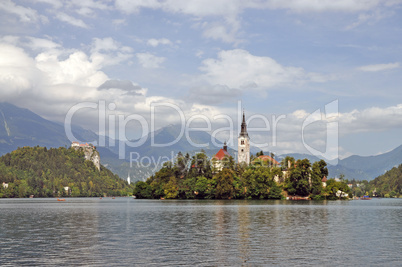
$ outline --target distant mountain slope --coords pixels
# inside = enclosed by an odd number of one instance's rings
[[[359,180],[372,180],[376,177],[383,174],[387,171],[401,164],[402,162],[402,145],[389,152],[374,156],[360,156],[354,155],[344,159],[338,161],[337,165],[328,164],[329,177],[339,177],[340,175],[344,175],[346,179],[350,180],[354,179]],[[302,159],[306,158],[313,162],[320,160],[319,158],[312,155],[304,154],[292,153],[277,156],[278,161],[287,156],[295,157],[293,158],[298,159]]]
[[[0,156],[15,150],[19,147],[29,146],[55,147],[70,147],[71,141],[67,138],[63,124],[50,121],[43,118],[27,109],[21,108],[8,103],[0,103]],[[125,178],[128,172],[120,172],[119,166],[126,162],[118,159],[118,155],[110,150],[107,148],[98,148],[101,158],[101,163],[109,168],[114,170],[120,177],[122,173]],[[99,139],[98,135],[90,131],[77,126],[72,126],[72,130],[75,137],[81,141],[88,142]],[[135,174],[135,170],[131,173]]]
[[[98,147],[102,164],[124,179],[130,174],[132,181],[145,179],[159,169],[160,165],[156,167],[154,162],[161,162],[176,156],[178,152],[188,153],[192,156],[203,149],[210,158],[222,147],[222,141],[215,140],[218,146],[213,145],[211,134],[201,131],[190,131],[191,143],[185,136],[170,146],[152,146],[151,133],[147,137],[145,143],[139,147],[126,147],[125,159],[121,160],[118,156],[118,140],[115,140],[116,147]],[[65,135],[64,125],[49,121],[26,109],[20,108],[8,103],[0,103],[0,156],[23,146],[37,146],[56,147],[65,146],[69,147],[71,143]],[[357,156],[352,156],[339,161],[338,166],[328,165],[330,178],[344,174],[346,179],[371,180],[402,163],[402,145],[392,151],[380,155],[367,157]],[[180,133],[180,125],[170,125],[153,132],[154,144],[166,144],[176,140]],[[95,140],[99,140],[99,136],[91,131],[73,125],[72,129],[75,136],[81,141],[88,142]],[[297,159],[307,158],[312,162],[317,161],[318,158],[310,155],[293,153],[293,154],[280,155],[275,158],[280,161],[282,157],[291,156]],[[143,165],[134,163],[130,167],[130,152],[138,153],[133,156],[152,160],[149,165],[147,160],[142,160]],[[199,144],[209,143],[208,147],[196,148],[191,142]],[[236,150],[229,147],[229,152],[236,160]],[[254,154],[261,150],[252,146],[250,151]]]
[[[13,150],[20,146],[34,146],[38,145],[52,147],[57,147],[69,144],[69,142],[65,135],[63,126],[49,121],[26,109],[19,108],[9,103],[0,103],[0,155],[4,154]]]
[[[343,173],[347,179],[367,180],[371,180],[378,176],[383,174],[387,171],[401,164],[402,162],[402,145],[389,152],[374,156],[358,156],[354,155],[339,161],[338,165],[334,166],[329,166],[329,172],[331,177],[338,176]]]

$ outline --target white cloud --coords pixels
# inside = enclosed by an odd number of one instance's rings
[[[205,23],[203,27],[204,29],[203,35],[204,37],[216,40],[220,40],[226,43],[241,43],[242,41],[237,39],[236,36],[238,30],[239,30],[240,26],[238,23],[229,26],[224,23],[220,23],[217,22],[213,23]]]
[[[358,70],[368,72],[375,72],[387,70],[398,68],[400,67],[400,63],[398,62],[394,62],[396,63],[377,64],[371,65],[367,65],[359,67]]]
[[[55,8],[61,8],[63,5],[62,1],[58,0],[36,0],[36,2],[39,2],[48,4],[54,7]]]
[[[358,21],[347,27],[352,28],[369,20],[378,20],[393,14],[383,11],[402,5],[402,0],[328,0],[288,0],[284,1],[276,0],[268,0],[264,1],[256,0],[245,1],[237,0],[222,0],[218,1],[214,0],[190,1],[186,0],[167,0],[163,1],[151,0],[140,0],[136,1],[122,0],[116,0],[115,7],[122,12],[128,14],[140,12],[143,9],[160,9],[169,13],[178,13],[190,16],[202,22],[195,24],[203,29],[203,37],[219,40],[224,42],[237,44],[243,41],[238,39],[238,33],[241,28],[241,14],[248,9],[254,9],[261,10],[268,9],[275,10],[279,9],[288,10],[295,13],[314,13],[335,12],[342,13],[359,14]]]
[[[9,36],[0,39],[0,89],[0,99],[16,103],[58,120],[65,114],[67,108],[73,104],[82,101],[95,101],[99,99],[115,99],[119,102],[130,101],[134,104],[140,93],[130,94],[125,89],[113,94],[107,90],[97,90],[99,86],[110,78],[101,70],[106,65],[110,65],[115,58],[115,54],[121,53],[125,56],[116,61],[121,61],[128,56],[120,51],[125,47],[120,46],[114,47],[112,51],[94,52],[88,54],[84,51],[63,49],[60,44],[44,39],[29,37],[21,38]],[[137,92],[145,92],[139,88]]]
[[[383,108],[373,107],[365,109],[360,111],[356,110],[349,112],[340,114],[340,133],[345,135],[355,133],[365,132],[384,131],[395,128],[400,128],[402,124],[402,104]]]
[[[98,38],[94,38],[91,47],[91,59],[94,63],[98,63],[104,66],[111,65],[115,65],[122,62],[127,60],[133,57],[133,49],[130,47],[121,45],[121,44],[110,37],[107,37],[102,39]]]
[[[7,100],[7,98],[12,98],[16,97],[24,91],[31,90],[36,81],[35,81],[38,74],[40,75],[39,71],[35,67],[35,63],[33,59],[22,49],[9,44],[0,43],[0,94],[2,100]]]
[[[160,68],[162,63],[166,60],[165,59],[164,57],[158,57],[150,53],[137,53],[136,56],[140,64],[143,68],[151,68],[149,69],[156,68]]]
[[[244,50],[238,49],[232,50],[222,51],[218,53],[218,59],[214,59],[210,58],[203,61],[200,70],[204,72],[203,77],[212,84],[222,84],[227,85],[232,88],[250,89],[251,88],[259,90],[281,86],[293,85],[302,82],[312,81],[315,82],[322,82],[326,81],[325,76],[315,73],[307,73],[303,68],[295,67],[289,67],[283,66],[270,57],[261,57],[255,56]]]
[[[170,40],[166,38],[156,39],[152,38],[147,41],[147,44],[153,47],[156,47],[160,45],[171,45],[173,44]]]
[[[88,29],[89,29],[89,26],[83,21],[79,19],[73,17],[63,12],[60,12],[56,14],[56,18],[63,22],[65,22],[74,26],[83,28]]]
[[[6,11],[7,12],[18,16],[21,22],[28,23],[36,22],[41,18],[36,11],[30,8],[24,7],[16,4],[10,0],[2,0],[4,1],[0,1],[0,10]]]
[[[334,0],[322,0],[318,1],[314,0],[291,0],[283,1],[273,0],[269,0],[263,4],[262,4],[271,9],[287,9],[296,12],[343,12],[348,13],[366,11],[375,9],[382,6],[387,6],[385,7],[400,5],[402,1],[398,0],[344,0],[332,1]]]
[[[94,38],[93,40],[92,47],[91,51],[94,52],[107,51],[111,51],[118,50],[120,46],[121,45],[110,37],[106,37],[108,38],[99,39],[101,38]]]

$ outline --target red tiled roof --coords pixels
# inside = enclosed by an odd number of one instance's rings
[[[260,155],[262,156],[257,157],[263,161],[270,161],[272,162],[276,165],[280,165],[280,163],[271,157],[267,155]]]
[[[322,179],[322,182],[327,182],[327,179],[325,175]]]
[[[222,149],[220,149],[217,154],[212,158],[214,158],[218,160],[221,160],[226,156],[230,157],[231,156],[226,150]]]

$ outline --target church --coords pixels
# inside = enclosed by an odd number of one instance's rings
[[[242,124],[241,122],[241,130],[238,139],[238,149],[237,160],[238,164],[244,164],[249,165],[250,163],[250,139],[247,132],[247,126],[245,118],[245,114],[243,110]],[[223,167],[223,161],[226,155],[228,157],[232,156],[228,153],[227,148],[226,142],[225,141],[223,148],[219,150],[217,154],[213,157],[214,166],[216,170],[220,171]]]
[[[247,126],[245,120],[245,114],[243,110],[243,117],[241,125],[241,131],[238,138],[238,163],[240,164],[244,163],[247,165],[251,164],[250,163],[250,139],[247,132]]]

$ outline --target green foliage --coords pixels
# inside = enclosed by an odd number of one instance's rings
[[[215,176],[216,183],[216,187],[215,196],[218,199],[229,199],[233,198],[234,192],[233,181],[234,183],[233,175],[233,171],[225,168]]]
[[[296,161],[288,170],[289,172],[288,178],[286,180],[286,188],[289,194],[292,195],[304,196],[308,196],[310,192],[311,165],[308,159],[304,159]]]
[[[141,181],[138,181],[135,185],[135,187],[133,191],[133,193],[136,197],[137,198],[141,199],[144,198],[151,198],[152,196],[152,189],[150,185],[145,182]]]
[[[33,194],[36,197],[77,196],[77,197],[92,196],[115,195],[115,196],[126,195],[132,190],[128,184],[103,166],[99,172],[95,166],[91,161],[86,161],[83,152],[72,148],[68,149],[62,147],[49,149],[37,146],[20,148],[12,152],[0,157],[0,184],[4,183],[8,184],[8,188],[0,187],[0,194],[4,197],[28,197]],[[68,192],[63,187],[69,187]]]
[[[330,179],[328,180],[327,181],[327,185],[325,189],[325,197],[326,195],[327,199],[332,200],[341,199],[341,197],[339,196],[337,196],[337,192],[340,191],[345,193],[348,194],[350,193],[350,189],[345,181],[337,181],[334,179]]]
[[[171,177],[168,183],[163,186],[164,190],[164,194],[167,199],[173,199],[177,197],[178,195],[178,189],[176,181],[176,179],[173,175],[173,177]]]
[[[326,162],[323,160],[321,160],[316,162],[312,164],[311,183],[311,189],[310,191],[313,199],[319,200],[322,199],[321,194],[323,189],[322,184],[322,178],[328,176],[328,171]]]
[[[380,176],[369,182],[369,187],[367,191],[372,192],[375,190],[377,196],[384,197],[398,197],[402,195],[402,164],[397,167],[395,167],[388,171],[384,174]]]
[[[328,175],[327,164],[322,160],[311,165],[308,159],[294,161],[294,158],[288,157],[283,160],[281,168],[267,165],[252,165],[248,166],[235,164],[233,159],[227,158],[221,171],[212,172],[211,162],[204,153],[200,153],[190,158],[187,154],[185,158],[180,152],[174,164],[168,162],[156,173],[145,182],[139,182],[135,185],[134,194],[139,198],[168,198],[191,199],[283,199],[285,189],[288,195],[307,196],[317,200],[328,198],[335,199],[338,189],[347,194],[351,193],[345,181],[337,182],[333,179],[328,180],[330,185],[323,189],[321,178]]]
[[[147,182],[137,182],[133,191],[137,198],[167,198],[194,199],[242,199],[246,198],[261,199],[279,199],[283,198],[282,189],[274,180],[275,175],[282,175],[281,169],[268,167],[242,166],[237,165],[232,157],[226,157],[224,162],[222,171],[213,171],[211,162],[204,153],[200,153],[190,158],[187,154],[185,158],[180,152],[176,159],[175,164],[167,163],[154,175],[148,178]]]

